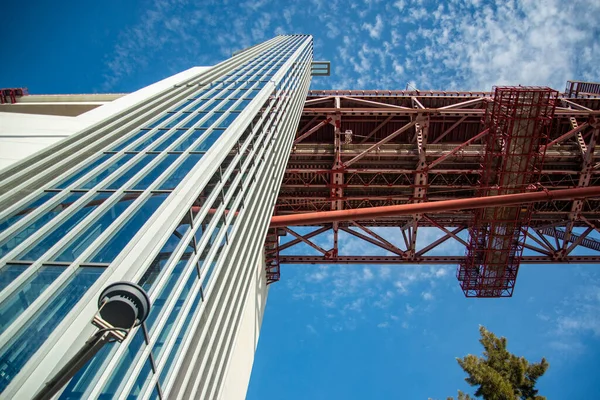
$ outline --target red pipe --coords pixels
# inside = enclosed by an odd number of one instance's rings
[[[593,197],[600,196],[600,186],[590,187],[525,193],[493,196],[422,203],[342,210],[274,216],[271,220],[271,227],[277,227],[319,224],[338,221],[347,221],[371,219],[385,217],[426,213],[434,213],[446,211],[454,211],[478,208],[493,207],[522,204],[543,201]]]

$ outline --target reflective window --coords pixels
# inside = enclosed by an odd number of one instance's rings
[[[167,137],[167,138],[153,149],[155,151],[162,151],[166,150],[169,146],[182,136],[183,134],[187,132],[187,130],[183,129],[178,129],[174,131]]]
[[[218,119],[222,117],[223,113],[221,112],[214,112],[213,114],[209,116],[207,120],[206,120],[200,125],[203,127],[207,128],[214,124]]]
[[[134,185],[132,189],[135,190],[144,190],[148,188],[166,169],[172,165],[179,156],[178,154],[168,154],[165,158],[156,165],[149,171],[147,172],[145,176]]]
[[[171,111],[176,112],[180,111],[187,107],[196,100],[192,99],[191,99],[185,101],[171,110]]]
[[[190,114],[185,114],[184,117],[187,118],[191,116],[193,117],[191,118],[182,124],[180,128],[184,128],[187,129],[192,127],[205,116],[202,114],[197,113],[194,113]]]
[[[138,283],[141,286],[149,293],[155,282],[166,264],[172,253],[177,247],[185,235],[191,228],[189,216],[187,214],[182,220],[179,225],[169,238],[163,247],[157,255]],[[194,251],[193,242],[192,242],[186,252],[190,252]]]
[[[186,158],[182,164],[173,171],[169,177],[160,185],[159,189],[164,190],[171,190],[175,188],[185,177],[192,169],[200,159],[203,156],[200,154],[188,154]]]
[[[149,145],[157,140],[165,134],[165,133],[169,131],[165,129],[159,129],[154,133],[148,136],[142,141],[133,148],[133,151],[140,151],[147,147]]]
[[[49,232],[40,240],[31,247],[23,254],[18,257],[18,259],[25,260],[35,260],[42,256],[47,251],[61,239],[66,235],[81,221],[89,214],[106,200],[112,193],[100,193],[95,196],[87,203],[74,213],[62,223]],[[80,192],[77,196],[82,196]]]
[[[224,132],[220,130],[212,130],[202,141],[199,145],[194,148],[194,151],[205,152],[212,146],[221,135]]]
[[[198,129],[192,130],[191,134],[187,137],[172,150],[176,151],[184,151],[188,150],[195,141],[203,135],[206,131],[203,127],[202,129]]]
[[[206,112],[212,110],[219,104],[219,100],[216,100],[216,99],[209,103],[210,99],[206,100],[205,100],[200,104],[208,104],[201,110]]]
[[[131,154],[125,154],[120,158],[116,160],[109,165],[105,167],[102,171],[95,176],[79,186],[80,188],[87,189],[93,188],[95,186],[111,174],[130,160],[135,155]]]
[[[209,281],[214,271],[214,269],[219,259],[219,257],[226,245],[226,239],[225,235],[219,244],[214,256],[208,264],[204,263],[202,267],[201,271],[206,270],[206,274],[204,277],[202,285],[203,287],[207,287]]]
[[[172,128],[174,127],[186,118],[190,116],[190,114],[188,113],[182,113],[178,115],[165,124],[163,125],[167,128]]]
[[[160,399],[159,390],[158,392],[158,387],[159,386],[155,385],[153,390],[149,397],[149,400],[158,400]]]
[[[174,116],[176,114],[172,113],[169,113],[163,116],[151,123],[147,125],[145,125],[149,128],[155,128],[155,127],[164,125],[164,121]]]
[[[19,230],[4,241],[0,247],[0,258],[16,247],[36,232],[73,203],[79,199],[84,194],[80,193],[74,193],[67,197],[64,201],[53,208],[47,211],[35,220]]]
[[[148,133],[148,130],[140,130],[140,131],[130,137],[124,141],[117,145],[112,148],[111,151],[119,151],[123,149],[141,137]]]
[[[148,357],[145,362],[143,367],[140,372],[127,398],[129,400],[137,400],[143,391],[143,390],[152,378],[154,374],[152,368],[149,357]]]
[[[8,216],[4,218],[0,224],[0,233],[2,232],[14,224],[22,218],[38,208],[41,205],[55,196],[59,192],[44,192],[36,198],[12,213]]]
[[[171,311],[168,319],[166,323],[163,327],[157,341],[154,346],[153,351],[154,356],[158,359],[161,357],[165,342],[167,341],[175,324],[180,318],[179,314],[183,305],[189,294],[191,289],[198,279],[197,272],[192,271],[185,284],[181,293],[178,298],[174,307]]]
[[[121,391],[120,387],[128,378],[131,372],[131,368],[138,360],[143,350],[146,346],[142,329],[138,328],[135,334],[124,353],[121,357],[116,367],[113,371],[108,381],[104,387],[98,399],[107,399],[105,400],[116,398],[116,395]]]
[[[63,189],[67,187],[80,178],[113,156],[113,154],[104,154],[94,161],[80,169],[67,178],[59,184],[55,186],[56,188]]]
[[[221,121],[218,123],[217,127],[224,128],[228,127],[235,119],[239,114],[237,113],[228,113],[226,117]]]
[[[165,304],[169,298],[185,267],[192,253],[189,252],[183,255],[172,271],[165,286],[161,290],[159,295],[153,302],[151,310],[145,323],[151,335],[154,331],[156,319],[160,314]]]
[[[0,353],[0,393],[4,390],[25,364],[43,344],[56,327],[64,318],[103,272],[104,268],[81,267],[77,269],[58,292],[39,310],[35,314],[7,344]]]
[[[24,271],[28,268],[28,265],[16,264],[7,264],[4,268],[0,269],[0,292],[16,279]],[[0,320],[0,325],[2,322]]]
[[[159,377],[159,381],[162,386],[166,383],[166,379],[170,374],[175,358],[178,354],[185,335],[187,332],[198,307],[202,300],[202,293],[199,289],[194,299],[190,310],[186,317],[185,321],[178,334],[172,349],[166,362]]]
[[[52,284],[55,280],[65,269],[64,267],[42,267],[34,273],[31,277],[9,296],[6,299],[0,306],[0,334],[5,331],[8,326],[26,309],[33,303],[46,288]]]
[[[92,222],[84,232],[78,234],[75,238],[71,240],[71,244],[63,251],[53,258],[54,261],[72,262],[99,236],[134,202],[138,196],[137,194],[124,194],[118,201],[105,211],[96,221]]]
[[[138,209],[118,231],[114,235],[90,260],[90,262],[97,263],[111,263],[115,258],[123,249],[140,229],[149,219],[167,197],[165,192],[160,194],[152,194]]]
[[[141,170],[153,160],[156,156],[156,154],[145,154],[132,166],[123,172],[121,176],[112,182],[105,186],[106,189],[114,189],[116,190],[124,186],[124,184],[128,181],[137,173]]]
[[[58,399],[65,400],[77,400],[89,398],[89,391],[92,390],[96,382],[98,375],[105,371],[104,363],[109,360],[109,356],[116,348],[118,342],[107,342],[98,352],[94,357],[85,364],[69,382],[67,386]]]

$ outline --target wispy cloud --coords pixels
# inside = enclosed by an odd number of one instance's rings
[[[600,3],[583,0],[533,2],[512,0],[435,2],[400,0],[393,2],[371,1],[358,5],[338,1],[311,0],[304,6],[290,5],[280,0],[248,1],[241,3],[214,0],[198,3],[187,0],[146,0],[144,11],[137,22],[121,31],[119,41],[106,59],[105,91],[117,87],[129,78],[153,71],[165,71],[164,76],[196,65],[213,64],[235,51],[281,33],[309,33],[315,36],[315,57],[332,61],[333,73],[331,77],[315,79],[313,85],[319,88],[370,89],[403,89],[411,80],[419,89],[437,89],[488,90],[496,84],[538,84],[561,88],[567,79],[593,80],[598,78],[596,66],[600,63],[600,43],[596,40],[599,34],[594,18],[573,18],[572,15],[597,15],[600,11]]]
[[[376,18],[374,23],[369,23],[367,22],[363,23],[362,28],[368,32],[370,37],[374,39],[379,39],[383,30],[384,26],[383,20],[381,16],[376,14]]]
[[[565,354],[579,354],[586,349],[585,338],[589,336],[600,340],[600,274],[576,270],[572,274],[582,283],[573,288],[564,298],[561,305],[553,310],[545,310],[538,313],[537,318],[548,327],[548,334],[552,339],[549,343],[551,348]]]

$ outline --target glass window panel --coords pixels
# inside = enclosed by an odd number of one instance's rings
[[[158,387],[159,386],[155,385],[153,390],[149,397],[149,400],[158,400],[160,399],[159,390],[158,392]]]
[[[235,119],[239,114],[237,113],[231,113],[231,112],[227,114],[227,116],[223,120],[218,123],[217,127],[223,128],[227,128]]]
[[[0,247],[0,258],[16,247],[40,229],[61,212],[70,206],[74,202],[78,200],[83,194],[81,193],[73,193],[62,202],[38,217],[35,221],[31,222],[27,225],[19,230],[4,241]]]
[[[86,291],[90,288],[105,269],[96,267],[83,267],[76,270],[59,291],[39,310],[35,314],[7,344],[0,352],[0,393],[4,390],[12,380],[21,370],[26,363],[43,344],[56,327],[74,307]]]
[[[166,129],[159,129],[154,133],[147,137],[142,141],[134,147],[132,151],[136,151],[137,152],[142,150],[152,143],[159,139],[161,137],[169,131]]]
[[[200,126],[207,128],[214,124],[218,119],[222,117],[223,113],[221,112],[214,112],[213,114],[208,117],[208,119],[203,122]]]
[[[171,110],[171,111],[176,112],[180,111],[187,107],[193,102],[195,101],[194,99],[190,99],[185,101]]]
[[[140,130],[140,131],[130,137],[124,141],[117,145],[112,148],[111,151],[119,151],[123,149],[141,137],[148,133],[148,130]]]
[[[184,123],[183,125],[185,128],[189,128],[193,127],[197,123],[203,118],[205,117],[205,113],[195,113],[193,117],[194,118],[192,118]]]
[[[155,282],[166,264],[172,253],[180,243],[182,238],[191,228],[188,217],[184,217],[179,226],[169,238],[163,247],[157,255],[138,283],[141,286],[149,293]],[[188,252],[194,251],[193,246],[191,246],[189,250],[185,250]]]
[[[151,123],[150,123],[147,125],[146,126],[151,129],[156,127],[164,125],[164,121],[165,121],[175,115],[174,113],[167,113],[158,119]]]
[[[234,99],[230,99],[226,101],[220,107],[221,110],[227,110],[238,100]]]
[[[127,398],[129,400],[137,400],[145,387],[149,383],[152,378],[154,374],[152,368],[149,357],[148,357],[145,362],[143,367],[140,372]]]
[[[169,177],[160,185],[159,189],[164,190],[172,190],[179,184],[198,162],[202,156],[202,154],[188,154],[186,158],[182,164],[173,171]]]
[[[7,327],[31,305],[39,296],[65,269],[64,267],[42,267],[37,271],[5,300],[0,306],[0,334],[5,331]]]
[[[169,128],[173,128],[174,127],[178,124],[184,119],[190,116],[190,113],[182,113],[178,115],[165,124],[165,127]]]
[[[180,155],[174,154],[168,154],[165,158],[156,165],[149,171],[146,174],[143,178],[134,185],[132,189],[137,190],[146,190],[166,169],[172,165],[179,156]]]
[[[244,109],[250,104],[251,100],[252,99],[244,99],[240,101],[240,103],[235,106],[234,110],[236,110],[240,111]]]
[[[58,192],[43,192],[37,197],[8,216],[4,218],[0,224],[0,232],[2,232],[36,209],[47,201],[54,197]]]
[[[92,222],[84,232],[79,234],[72,240],[70,245],[56,256],[52,259],[55,261],[72,262],[99,236],[134,202],[138,196],[137,194],[125,194],[114,204],[106,210],[96,221]]]
[[[205,152],[212,146],[221,135],[224,132],[220,130],[212,130],[202,141],[194,150],[194,151]]]
[[[105,369],[104,363],[108,361],[110,355],[117,346],[117,342],[107,342],[98,352],[94,357],[85,364],[69,382],[66,388],[61,394],[59,398],[61,400],[77,400],[89,398],[90,392],[94,387],[99,375],[103,373]]]
[[[127,349],[120,359],[117,365],[103,389],[98,399],[105,399],[107,400],[115,398],[120,392],[119,388],[128,378],[131,371],[131,367],[136,363],[145,347],[146,347],[142,328],[138,328],[132,340],[127,347]]]
[[[152,194],[138,209],[128,220],[125,224],[121,226],[111,239],[90,259],[90,262],[99,263],[111,263],[115,258],[149,219],[168,196],[165,192],[160,194]]]
[[[198,290],[194,299],[191,307],[186,317],[185,321],[178,334],[172,349],[159,377],[160,384],[164,386],[166,382],[166,378],[170,375],[172,366],[176,356],[179,354],[179,350],[185,335],[187,332],[198,307],[202,300],[202,294],[201,290]]]
[[[67,187],[77,180],[79,179],[96,167],[104,162],[115,154],[103,154],[102,156],[84,167],[73,173],[67,178],[59,184],[55,186],[56,188],[63,189]]]
[[[208,227],[214,215],[217,211],[221,204],[223,200],[222,196],[218,195],[215,199],[208,212],[204,217],[202,221],[197,228],[196,233],[195,231],[196,242],[199,244],[202,236]],[[218,224],[215,228],[215,230],[218,230]]]
[[[184,303],[188,296],[191,289],[198,278],[196,271],[192,271],[186,282],[184,287],[174,307],[170,313],[167,322],[163,327],[155,345],[154,344],[153,353],[156,359],[160,359],[165,343],[171,334],[172,329],[174,325],[180,318],[179,314]]]
[[[16,279],[24,271],[29,267],[28,265],[18,264],[8,264],[0,270],[0,292]],[[0,325],[2,322],[0,320]]]
[[[36,260],[47,251],[62,238],[66,235],[82,220],[89,214],[106,200],[112,193],[99,193],[91,199],[91,200],[76,211],[65,221],[46,234],[43,238],[31,247],[23,254],[18,257],[18,259],[25,260]],[[78,196],[84,195],[81,192],[75,195]]]
[[[203,263],[201,269],[201,273],[205,270],[207,271],[204,277],[202,286],[206,287],[212,274],[215,267],[218,261],[219,256],[223,250],[226,244],[226,238],[224,235],[223,238],[219,244],[215,254],[209,263]],[[220,229],[215,229],[213,233],[209,242],[211,246],[217,238]],[[204,261],[207,257],[209,250],[210,252],[210,247],[208,244],[203,252],[199,261]],[[219,222],[219,226],[222,226],[221,222]]]
[[[117,190],[124,186],[126,182],[130,180],[133,176],[141,170],[153,160],[156,156],[156,154],[146,154],[140,159],[132,166],[125,171],[121,176],[105,187],[107,189],[113,189]]]
[[[208,100],[203,100],[200,105],[206,105],[202,110],[202,111],[207,112],[212,110],[219,104],[219,100],[215,99],[214,100],[210,99],[206,99]],[[202,114],[205,115],[206,115],[206,113]]]
[[[169,146],[182,136],[188,130],[182,129],[178,129],[174,131],[164,140],[153,149],[155,151],[162,151],[166,150]]]
[[[151,335],[154,331],[156,319],[160,314],[165,304],[170,296],[184,269],[192,253],[191,252],[185,253],[175,266],[170,275],[165,286],[161,289],[160,293],[152,305],[152,307],[145,323]]]
[[[79,186],[80,188],[87,189],[93,188],[95,186],[107,177],[134,157],[134,154],[125,154],[120,158],[109,165],[102,171],[95,176]]]
[[[203,135],[206,131],[203,127],[202,129],[196,129],[192,130],[191,134],[180,143],[172,150],[176,151],[185,151],[189,149],[195,141]]]

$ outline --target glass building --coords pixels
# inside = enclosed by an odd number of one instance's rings
[[[56,398],[64,399],[195,398],[244,398],[267,292],[263,246],[273,208],[311,79],[312,37],[305,35],[279,36],[245,50],[219,64],[171,80],[158,91],[141,93],[131,105],[113,107],[111,112],[68,137],[0,171],[0,398],[31,398],[96,330],[90,323],[97,310],[98,295],[109,283],[125,280],[137,283],[147,291],[153,304],[147,322],[132,331],[123,343],[108,344],[72,379]]]

